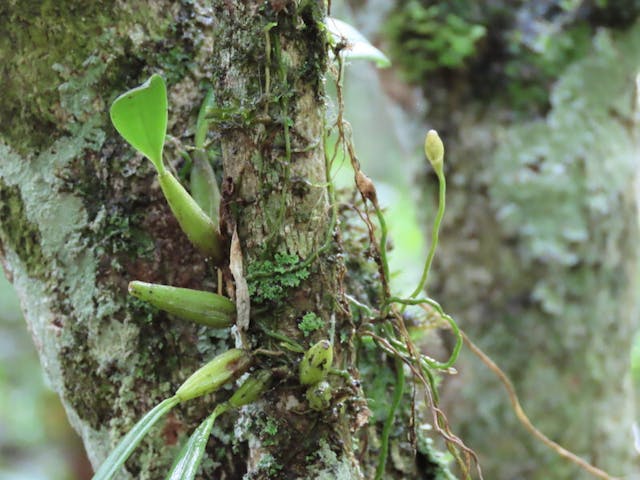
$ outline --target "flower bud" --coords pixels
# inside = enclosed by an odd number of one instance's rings
[[[176,392],[175,396],[182,402],[213,392],[232,379],[237,377],[246,371],[250,365],[250,358],[243,350],[237,349],[232,349],[219,355],[191,375]]]
[[[332,365],[333,357],[333,351],[331,343],[327,340],[321,340],[308,349],[303,358],[300,364],[299,371],[299,379],[301,384],[306,385],[312,385],[318,383],[326,377]]]
[[[439,174],[442,172],[444,155],[444,145],[438,134],[435,130],[431,129],[427,133],[424,146],[425,154],[435,171]]]

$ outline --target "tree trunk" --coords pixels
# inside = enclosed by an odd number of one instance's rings
[[[211,73],[212,10],[203,2],[147,1],[127,5],[106,0],[95,2],[5,2],[1,8],[4,98],[0,108],[0,210],[1,214],[0,243],[4,268],[19,294],[25,316],[50,383],[62,399],[71,422],[81,436],[92,464],[98,466],[122,435],[152,406],[168,395],[205,360],[225,349],[228,332],[216,333],[171,318],[127,297],[127,281],[137,279],[196,288],[215,288],[205,258],[194,250],[178,227],[158,189],[147,161],[135,155],[117,136],[109,123],[107,109],[116,96],[154,72],[161,72],[170,84],[170,131],[179,141],[189,136],[206,79]],[[176,410],[154,434],[149,436],[127,465],[128,472],[135,478],[163,478],[181,439],[211,407],[204,401]],[[237,476],[247,468],[223,445],[229,440],[219,433],[216,443],[221,453],[204,467],[205,476],[218,471]],[[179,159],[177,148],[166,148],[169,164]]]
[[[368,429],[370,439],[355,452],[358,430],[370,419],[355,358],[354,325],[344,293],[344,279],[349,278],[351,290],[364,290],[375,282],[375,267],[346,277],[344,257],[363,262],[342,252],[325,156],[324,78],[328,51],[322,21],[325,14],[323,2],[202,1],[68,2],[5,2],[0,8],[0,48],[4,89],[0,112],[0,259],[20,298],[25,316],[50,383],[61,398],[74,428],[80,433],[93,466],[97,466],[132,425],[207,360],[231,347],[233,339],[253,349],[260,348],[259,366],[277,371],[279,379],[263,400],[216,424],[201,471],[203,478],[346,478],[369,477],[375,467],[379,432],[387,412],[384,403]],[[125,145],[110,125],[106,111],[116,96],[157,71],[168,81],[170,142],[165,146],[165,163],[182,173],[182,153],[191,145],[196,114],[209,84],[215,92],[212,144],[220,146],[221,158],[216,165],[222,188],[221,230],[228,247],[233,237],[231,261],[242,260],[251,302],[248,331],[212,331],[163,314],[127,296],[127,281],[139,280],[214,291],[219,288],[234,294],[233,276],[227,264],[221,267],[223,285],[218,285],[216,269],[192,247],[167,208],[148,162]],[[181,443],[226,391],[176,408],[143,442],[126,465],[127,476],[144,479],[163,478]],[[281,349],[279,337],[308,346],[320,340],[332,340],[335,366],[344,374],[331,376],[332,404],[324,411],[310,411],[297,371],[301,354]],[[386,478],[436,478],[444,472],[428,454],[431,446],[420,447],[423,474],[419,473],[402,423],[393,432]],[[371,391],[385,398],[394,364],[367,350],[364,378],[377,382]],[[317,326],[305,332],[299,322],[311,314]],[[344,241],[360,253],[365,249],[347,233]],[[235,295],[247,297],[237,282]],[[407,408],[397,418],[407,419]]]
[[[630,429],[635,417],[629,371],[630,342],[638,326],[638,203],[636,178],[639,156],[636,98],[634,92],[640,34],[636,9],[624,2],[604,2],[606,6],[557,7],[557,2],[486,2],[467,2],[469,9],[449,12],[487,27],[473,54],[459,65],[436,68],[427,73],[417,70],[415,57],[437,62],[437,54],[448,55],[447,49],[417,55],[416,26],[405,18],[395,23],[398,54],[406,56],[404,65],[410,77],[426,83],[425,94],[431,105],[426,119],[443,134],[447,151],[448,207],[435,266],[437,282],[430,292],[452,311],[463,327],[512,379],[531,421],[554,440],[612,474],[625,476],[638,469]],[[458,365],[461,374],[443,387],[455,430],[480,454],[486,478],[568,479],[583,478],[583,474],[534,439],[518,423],[500,384],[478,359],[467,354]],[[505,44],[534,33],[543,24],[556,29],[542,59],[526,48],[508,50]],[[537,78],[541,66],[553,69],[550,77]],[[431,178],[424,181],[431,186],[426,204],[436,196]],[[452,24],[430,17],[443,31]]]

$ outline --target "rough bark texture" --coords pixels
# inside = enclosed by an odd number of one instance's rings
[[[215,39],[214,56],[220,60],[214,73],[216,98],[224,115],[216,119],[221,141],[224,171],[223,190],[224,213],[228,236],[236,227],[242,248],[253,305],[247,341],[252,345],[271,348],[279,343],[262,332],[264,326],[308,346],[327,337],[333,340],[337,368],[352,366],[353,350],[347,305],[341,303],[341,278],[344,265],[334,246],[311,263],[302,265],[303,260],[311,259],[326,242],[333,244],[332,210],[329,206],[324,148],[324,77],[327,59],[326,38],[320,24],[324,16],[322,2],[284,2],[268,6],[262,1],[228,3],[220,0],[215,8],[218,35]],[[296,361],[288,357],[264,360],[265,365],[281,366],[288,372],[281,385],[243,415],[242,424],[250,436],[249,478],[358,478],[361,474],[353,452],[352,432],[356,430],[358,412],[366,409],[361,400],[317,414],[309,411],[304,396],[306,387],[299,385],[295,369]],[[298,326],[304,315],[315,314],[324,325],[307,337]],[[344,398],[359,398],[358,388],[344,384]],[[280,273],[284,266],[289,273]],[[272,426],[265,430],[265,421]]]
[[[335,367],[347,369],[352,378],[332,376],[333,407],[321,412],[310,411],[297,378],[298,353],[259,356],[259,365],[280,371],[274,390],[263,401],[216,424],[201,473],[203,478],[358,478],[363,474],[354,454],[354,434],[369,418],[354,365],[353,326],[341,292],[345,261],[336,247],[325,171],[323,84],[327,59],[321,2],[163,1],[126,2],[103,0],[94,2],[7,1],[1,6],[0,47],[4,96],[0,112],[0,258],[21,299],[23,310],[51,385],[61,397],[74,428],[81,434],[92,464],[97,465],[141,415],[170,394],[196,367],[234,344],[231,331],[209,331],[158,312],[126,296],[127,281],[134,279],[209,290],[217,289],[215,270],[192,248],[168,210],[148,162],[131,151],[111,128],[106,111],[116,95],[159,72],[167,79],[169,94],[169,133],[174,137],[165,147],[165,162],[178,171],[182,166],[180,150],[191,143],[196,114],[210,81],[218,100],[211,118],[223,156],[217,172],[223,182],[222,230],[229,240],[237,227],[252,304],[250,328],[243,336],[248,346],[278,350],[280,343],[264,333],[266,328],[306,345],[327,337],[334,341]],[[216,399],[211,395],[176,409],[144,441],[127,464],[122,478],[162,479],[180,443],[212,407]],[[307,337],[299,327],[302,317],[312,313],[322,324]],[[224,289],[233,290],[230,272],[224,267]]]
[[[425,96],[430,103],[427,121],[441,132],[447,147],[448,209],[436,264],[437,285],[430,290],[514,381],[524,407],[534,423],[551,438],[613,474],[624,476],[638,470],[629,427],[635,418],[629,371],[630,340],[638,327],[638,223],[636,174],[639,157],[634,91],[640,43],[640,25],[631,22],[638,11],[614,1],[596,8],[588,2],[572,17],[533,2],[505,2],[504,9],[468,61],[420,76],[413,70],[413,78],[426,78]],[[570,479],[588,477],[533,439],[518,423],[498,381],[470,354],[462,358],[459,377],[445,385],[445,398],[456,432],[478,452],[487,478]],[[576,43],[567,58],[555,65],[551,76],[526,80],[509,78],[507,53],[501,49],[501,29],[515,29],[516,13],[525,21],[520,30],[562,18],[552,42],[570,39]],[[539,72],[540,64],[531,63],[531,52],[523,48],[511,63],[528,72]],[[538,105],[531,109],[506,100],[516,98]],[[483,14],[474,11],[467,18],[477,19],[494,12]],[[436,196],[432,187],[427,204]]]
[[[168,395],[203,362],[228,347],[229,333],[207,330],[163,315],[127,297],[126,286],[131,278],[196,288],[215,289],[209,266],[180,231],[161,196],[147,161],[135,155],[117,136],[108,121],[107,109],[117,94],[144,80],[152,72],[161,72],[169,83],[170,133],[179,140],[191,141],[189,132],[211,71],[212,12],[205,2],[123,2],[106,0],[94,2],[3,2],[1,7],[0,40],[3,98],[0,108],[0,248],[4,268],[20,295],[23,310],[50,382],[63,400],[71,422],[82,437],[92,464],[98,465],[118,440],[146,410]],[[212,397],[174,411],[145,441],[126,467],[134,478],[163,478],[181,439],[210,408]],[[232,452],[227,428],[223,424],[214,434],[202,473],[207,477],[236,478],[246,470],[242,445]],[[165,150],[167,162],[176,165],[179,156],[172,143]]]

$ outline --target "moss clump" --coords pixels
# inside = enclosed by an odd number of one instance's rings
[[[303,333],[306,339],[313,331],[323,328],[325,325],[325,321],[313,312],[309,312],[304,315],[302,319],[298,325],[298,327]]]
[[[77,341],[73,347],[63,347],[60,351],[60,361],[65,373],[64,378],[64,396],[73,400],[73,406],[78,416],[96,430],[103,428],[113,416],[114,402],[116,395],[116,386],[105,381],[97,362],[90,352],[88,346],[86,329],[76,328],[73,333]],[[89,387],[99,385],[99,389]]]
[[[272,454],[264,454],[258,462],[257,467],[258,471],[264,472],[270,476],[270,477],[275,476],[284,468],[275,458]]]
[[[40,232],[37,226],[27,220],[24,204],[18,186],[8,186],[0,180],[0,216],[3,222],[11,222],[12,224],[0,229],[0,244],[8,246],[15,252],[26,267],[28,274],[35,278],[44,279],[47,271],[45,258],[40,247]]]
[[[258,303],[263,303],[268,301],[277,302],[281,300],[288,290],[288,289],[298,287],[302,281],[309,277],[308,267],[301,266],[301,260],[297,255],[280,252],[275,254],[274,259],[253,262],[248,268],[249,290],[252,300]]]
[[[0,123],[3,135],[13,144],[35,148],[51,143],[50,135],[60,121],[58,105],[60,79],[53,72],[54,65],[64,65],[72,69],[81,68],[81,64],[98,45],[100,38],[96,33],[107,29],[115,22],[109,15],[116,10],[114,0],[100,0],[93,2],[74,0],[59,2],[51,0],[22,2],[18,9],[3,2],[0,11],[3,20],[0,24],[0,51],[9,56],[2,61],[3,101],[0,110]]]

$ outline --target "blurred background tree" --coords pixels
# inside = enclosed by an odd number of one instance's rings
[[[471,337],[510,375],[533,422],[553,439],[610,472],[623,475],[638,470],[638,453],[634,450],[631,429],[635,414],[629,364],[631,340],[638,327],[638,234],[636,173],[640,159],[637,129],[638,116],[634,86],[640,66],[640,2],[634,0],[568,1],[457,1],[399,0],[391,4],[373,0],[350,2],[358,27],[379,33],[377,38],[398,69],[383,75],[382,86],[409,117],[439,130],[447,145],[448,206],[430,294],[445,303]],[[454,428],[479,454],[488,479],[577,479],[584,475],[538,443],[518,424],[501,386],[482,364],[467,353],[458,364],[460,374],[444,382],[446,409],[451,415]],[[434,179],[426,162],[416,182],[423,194],[418,211],[427,233],[433,217]],[[418,135],[404,145],[417,151]],[[374,153],[370,162],[388,162]],[[443,345],[446,350],[450,339],[445,335]]]
[[[46,385],[32,340],[25,326],[16,294],[4,275],[0,275],[0,378],[0,480],[80,480],[90,478],[92,471],[79,438],[69,425],[66,415],[56,394]]]

